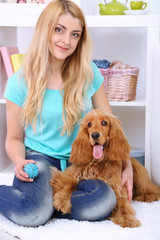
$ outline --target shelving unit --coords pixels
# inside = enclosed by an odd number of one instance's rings
[[[152,59],[153,49],[155,45],[159,42],[160,28],[160,15],[139,15],[135,16],[131,15],[124,16],[110,16],[90,15],[86,17],[87,24],[92,33],[97,29],[101,29],[109,31],[112,29],[130,29],[131,31],[136,28],[145,29],[146,37],[146,46],[145,53],[146,59],[145,70],[144,79],[140,79],[140,83],[143,82],[144,84],[144,93],[141,97],[141,90],[138,89],[139,93],[135,101],[121,102],[109,102],[113,108],[113,112],[121,112],[127,116],[128,109],[130,113],[130,120],[134,116],[134,122],[136,121],[137,115],[140,115],[140,126],[142,129],[141,145],[145,148],[145,165],[149,172],[151,172],[150,165],[151,167],[150,158],[151,160],[150,151],[150,142],[151,134],[150,130],[151,124],[151,113],[152,73]],[[2,43],[0,39],[0,46],[4,43],[4,39],[6,38],[6,44],[11,45],[12,39],[13,37],[14,44],[19,44],[18,37],[17,33],[19,28],[27,29],[30,28],[34,28],[37,20],[41,12],[45,8],[46,4],[12,4],[0,3],[0,35],[2,35],[3,43]],[[1,98],[0,101],[1,127],[3,128],[2,124],[5,125],[5,122],[3,118],[1,109],[3,109],[3,113],[5,114],[5,100]],[[129,139],[134,138],[134,143],[136,143],[135,136],[132,136],[137,134],[134,129],[130,130],[132,127],[132,122],[128,123],[127,130],[130,134],[129,135]],[[0,145],[1,143],[0,150],[4,148],[5,134],[6,134],[3,130],[3,135],[0,131]],[[0,152],[0,164],[7,157],[4,153],[2,157]],[[9,165],[9,160],[7,160],[4,168]],[[0,83],[3,80],[0,74]],[[11,35],[8,39],[8,36],[11,31]],[[0,172],[2,170],[0,166]],[[137,126],[139,123],[136,122]],[[0,181],[1,183],[1,176]],[[137,55],[138,58],[138,52]]]

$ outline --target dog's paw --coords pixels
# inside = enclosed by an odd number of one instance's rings
[[[144,194],[146,195],[136,197],[135,196],[134,201],[147,202],[149,202],[158,201],[160,198],[158,195],[159,194]]]
[[[140,221],[135,218],[133,219],[122,218],[120,219],[113,219],[115,220],[111,219],[115,224],[119,225],[124,228],[128,227],[129,228],[135,228],[141,226],[141,225]]]
[[[51,173],[51,177],[50,182],[49,182],[53,190],[54,189],[56,191],[58,191],[62,189],[63,189],[64,184],[61,180],[61,176],[62,172],[60,171],[55,167],[50,167]]]
[[[60,194],[58,193],[56,194],[54,194],[53,197],[54,201],[53,199],[53,204],[55,208],[59,211],[60,211],[64,214],[71,213],[71,209],[72,207],[70,197],[66,196],[68,197],[63,196],[59,196]]]
[[[126,227],[133,228],[139,227],[141,225],[140,221],[136,219],[132,220],[125,219],[121,226],[124,228]]]

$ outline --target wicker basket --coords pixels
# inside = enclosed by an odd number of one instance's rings
[[[105,90],[107,94],[108,100],[113,101],[127,101],[134,100],[136,96],[137,80],[139,72],[139,69],[137,68],[123,69],[112,69],[109,68],[105,69],[100,69],[101,74],[104,76],[104,84]]]

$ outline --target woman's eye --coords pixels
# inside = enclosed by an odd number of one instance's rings
[[[103,126],[107,126],[108,123],[106,121],[102,121],[102,124]]]
[[[80,36],[81,35],[77,33],[73,33],[72,36],[75,38],[79,38]]]
[[[92,125],[92,123],[90,121],[88,124],[89,129]]]
[[[61,28],[57,27],[55,29],[56,32],[61,32],[63,30]]]

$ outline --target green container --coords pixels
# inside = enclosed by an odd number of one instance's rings
[[[136,158],[143,166],[144,164],[145,152],[143,148],[137,148],[131,147],[130,157]]]
[[[127,6],[121,3],[116,0],[112,0],[111,2],[107,3],[106,4],[106,0],[104,6],[102,3],[98,4],[100,9],[99,8],[99,13],[102,15],[125,15],[124,10],[129,10]]]

